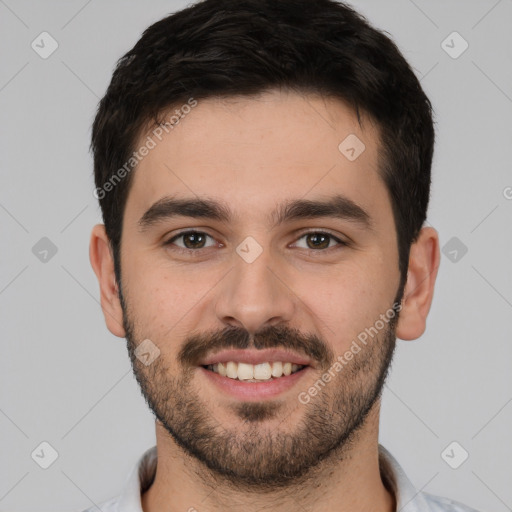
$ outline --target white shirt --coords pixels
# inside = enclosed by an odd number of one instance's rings
[[[385,484],[395,495],[397,503],[397,511],[402,512],[479,512],[474,509],[452,500],[417,491],[410,481],[397,461],[383,446],[379,444],[379,462],[382,479]],[[141,505],[141,496],[152,484],[156,473],[157,457],[156,445],[143,454],[130,474],[120,495],[99,504],[101,512],[143,512]],[[97,512],[98,508],[94,506],[82,512]]]

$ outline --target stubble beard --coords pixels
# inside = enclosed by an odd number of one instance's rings
[[[278,400],[234,403],[230,408],[236,419],[232,425],[219,423],[215,418],[214,404],[206,403],[193,387],[193,380],[198,368],[178,368],[176,364],[172,367],[160,356],[149,366],[144,366],[136,357],[135,350],[144,337],[140,336],[122,298],[127,347],[134,373],[148,406],[165,429],[186,454],[196,459],[206,468],[209,478],[220,480],[238,489],[267,492],[299,484],[310,478],[312,473],[331,464],[339,464],[355,441],[370,413],[379,400],[390,368],[395,348],[397,315],[354,356],[306,405],[293,397],[288,404]],[[295,426],[290,424],[289,417],[299,409],[300,418]],[[269,428],[267,420],[283,418],[275,427]],[[288,347],[281,336],[279,346]]]

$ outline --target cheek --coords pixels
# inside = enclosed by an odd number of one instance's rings
[[[127,268],[128,282],[128,297],[139,331],[165,344],[174,339],[180,339],[190,334],[191,322],[196,326],[196,320],[205,316],[205,308],[212,296],[207,293],[214,288],[215,283],[218,279],[213,272],[192,272],[176,267],[170,268],[164,264],[153,262],[152,266],[141,257],[139,262],[135,258]]]
[[[179,296],[184,289],[178,279],[171,279],[170,272],[165,270],[154,264],[154,260],[142,256],[136,257],[133,253],[131,258],[123,261],[123,282],[126,286],[130,306],[139,326],[155,326],[154,322],[161,322],[163,318],[170,322],[175,315],[176,306],[183,302],[183,297]]]
[[[388,278],[383,276],[383,269],[374,263],[373,267],[350,265],[339,269],[325,278],[317,281],[317,286],[313,287],[304,285],[298,295],[308,299],[304,301],[307,306],[305,313],[309,315],[314,314],[313,321],[326,340],[332,340],[332,346],[336,353],[343,353],[357,335],[374,324],[380,314],[384,314],[391,305],[394,289]]]

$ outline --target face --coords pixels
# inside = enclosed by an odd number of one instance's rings
[[[367,118],[361,129],[353,112],[340,101],[288,93],[270,92],[255,98],[202,101],[152,149],[137,167],[125,210],[121,250],[123,324],[136,377],[147,402],[162,425],[186,452],[237,485],[277,487],[307,474],[316,464],[343,450],[364,429],[371,410],[376,407],[394,348],[396,316],[388,314],[397,300],[399,281],[397,241],[390,200],[378,172],[378,131]],[[144,341],[159,356],[147,366],[136,357],[136,348]],[[286,375],[289,362],[296,364],[291,375]],[[338,146],[351,134],[350,144]],[[363,141],[364,152],[353,142]]]

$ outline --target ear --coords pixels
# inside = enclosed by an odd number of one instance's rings
[[[426,319],[432,302],[435,282],[440,261],[439,238],[436,229],[429,227],[423,227],[420,232],[417,241],[411,245],[409,260],[409,265],[403,300],[396,331],[396,336],[403,340],[413,340],[418,338],[424,333],[426,326]]]
[[[123,314],[118,292],[118,287],[115,276],[113,256],[111,252],[110,244],[103,224],[98,224],[93,227],[91,235],[89,253],[90,261],[98,280],[100,286],[101,304],[107,327],[113,335],[125,338],[125,331],[123,325]]]

